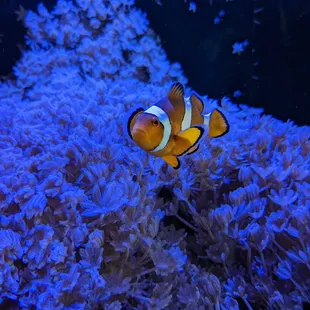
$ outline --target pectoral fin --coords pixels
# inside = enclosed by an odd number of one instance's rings
[[[182,156],[192,148],[196,146],[196,145],[203,135],[204,131],[203,127],[197,126],[193,126],[178,134],[175,138],[175,146],[173,150],[175,156]]]
[[[186,154],[186,155],[190,155],[196,152],[199,148],[199,143],[198,145],[196,144],[197,145],[193,147],[189,149],[189,150]]]
[[[211,113],[210,117],[209,126],[209,130],[208,135],[212,137],[220,137],[226,134],[229,130],[229,126],[228,122],[222,112],[217,109],[216,109]]]
[[[174,169],[176,170],[180,168],[180,163],[179,159],[175,156],[165,156],[161,158],[163,159],[163,160]]]

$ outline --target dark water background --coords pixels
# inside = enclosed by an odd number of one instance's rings
[[[290,118],[300,125],[310,124],[310,0],[235,0],[231,2],[224,0],[213,0],[214,4],[210,7],[210,0],[196,0],[197,8],[196,13],[190,12],[184,0],[162,0],[164,5],[160,6],[153,0],[136,0],[136,5],[146,12],[151,26],[160,37],[164,48],[170,60],[180,62],[189,81],[189,85],[199,93],[208,95],[215,98],[220,98],[224,95],[232,95],[235,90],[240,89],[244,95],[237,101],[256,107],[263,107],[265,112],[285,121]],[[25,32],[22,24],[16,21],[15,11],[22,5],[26,9],[36,10],[37,3],[43,2],[48,9],[52,9],[56,1],[48,0],[41,1],[35,0],[0,0],[0,33],[2,34],[0,46],[0,75],[9,75],[12,67],[20,57],[20,52],[16,44],[22,44]],[[246,51],[239,56],[232,53],[232,43],[249,39],[250,44]],[[213,21],[221,9],[226,10],[226,15],[220,24],[215,25]],[[254,8],[264,7],[263,11],[254,16],[253,12]],[[255,16],[262,24],[256,24],[252,21]],[[256,62],[260,63],[254,66]]]

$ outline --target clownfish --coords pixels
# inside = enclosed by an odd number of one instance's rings
[[[180,156],[192,154],[198,150],[199,146],[199,142],[203,135],[206,127],[209,137],[220,137],[229,132],[229,124],[222,112],[215,108],[211,113],[203,115],[204,103],[200,96],[194,92],[188,97],[184,97],[184,86],[178,82],[172,86],[167,96],[146,110],[139,108],[132,113],[127,122],[127,128],[130,138],[142,149],[153,156],[161,158],[174,169],[180,168]]]

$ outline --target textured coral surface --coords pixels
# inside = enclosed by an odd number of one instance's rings
[[[296,127],[290,122],[284,123],[245,105],[237,106],[224,97],[220,103],[204,97],[207,112],[220,104],[231,125],[231,132],[221,139],[205,138],[196,154],[182,158],[182,168],[177,171],[168,168],[162,160],[147,156],[129,138],[126,131],[127,119],[133,109],[140,106],[146,108],[165,95],[174,81],[187,82],[179,64],[169,62],[159,40],[149,27],[145,14],[134,8],[132,0],[77,0],[73,2],[60,0],[51,13],[40,4],[37,13],[28,12],[24,22],[29,31],[26,40],[28,47],[14,69],[16,80],[0,84],[0,302],[7,309],[143,309],[234,309],[245,307],[252,309],[301,309],[310,299],[310,214],[310,127]]]

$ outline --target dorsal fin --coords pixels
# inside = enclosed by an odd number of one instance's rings
[[[183,102],[184,96],[184,87],[180,82],[176,82],[171,88],[168,94],[168,98],[170,102],[174,105],[180,102],[181,99]]]
[[[193,104],[197,107],[200,113],[202,113],[204,110],[204,103],[202,99],[196,92],[192,92],[190,99]]]

